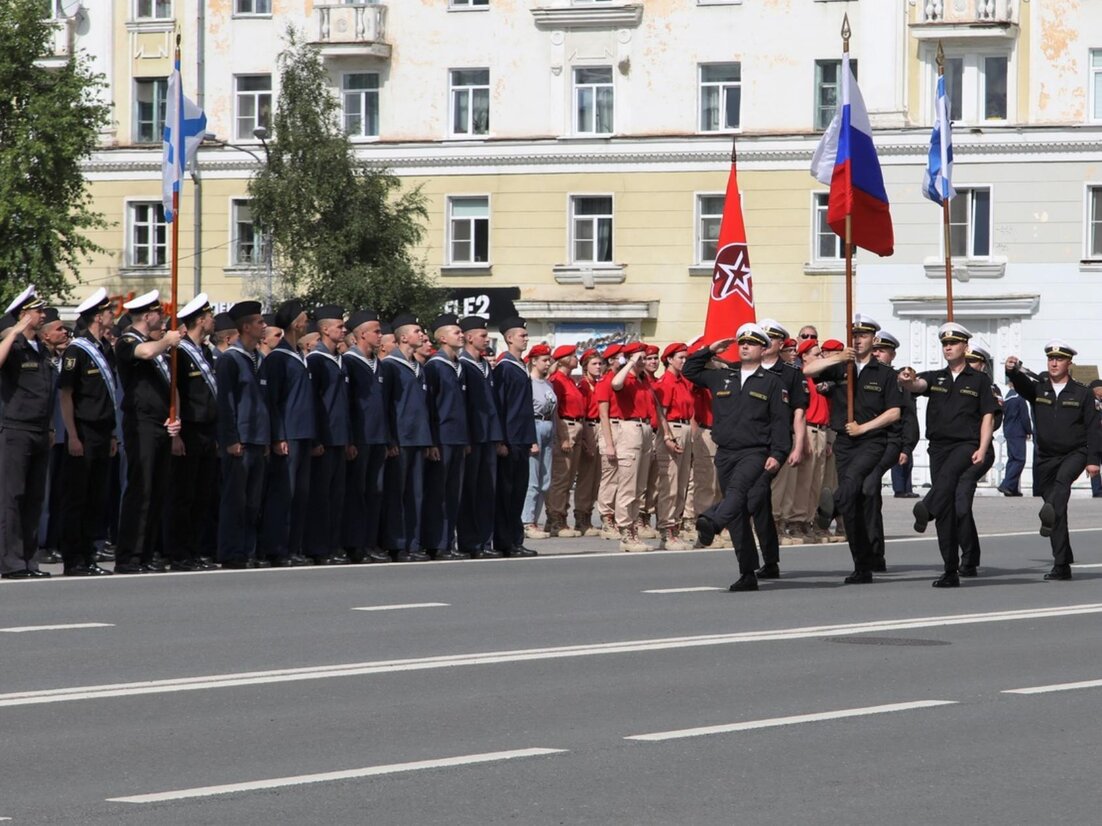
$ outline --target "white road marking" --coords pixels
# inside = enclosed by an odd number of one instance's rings
[[[620,641],[530,649],[508,650],[308,667],[64,688],[0,694],[0,707],[30,705],[70,701],[302,681],[339,677],[440,669],[445,668],[681,649],[743,643],[796,640],[986,623],[1098,614],[1102,612],[1102,603],[983,613],[959,614],[832,625],[812,626],[735,633]]]
[[[45,631],[79,629],[96,628],[114,627],[114,624],[93,622],[91,623],[80,623],[14,627],[0,628],[0,633],[21,633],[37,631]]]
[[[424,603],[396,604],[360,607],[355,607],[350,610],[356,611],[384,611],[416,608],[437,607],[449,607],[449,603],[433,602],[428,602]]]
[[[113,798],[109,798],[106,802],[139,803],[151,803],[195,798],[300,785],[377,776],[404,772],[494,762],[538,756],[567,753],[564,749],[530,748],[518,750],[485,753],[430,760],[384,765],[340,771],[276,778],[256,781]]]
[[[1010,694],[1030,695],[1102,687],[1102,679],[1029,687],[1002,691],[1001,693]]]
[[[956,704],[957,701],[930,700],[900,703],[815,713],[742,722],[738,723],[660,732],[629,736],[623,739],[655,742],[724,733],[784,726],[805,723],[881,714]]]
[[[1078,569],[1083,568],[1102,568],[1102,563],[1073,563],[1074,568]]]
[[[673,594],[697,592],[718,591],[726,590],[726,589],[714,586],[699,586],[697,587],[689,587],[645,590],[641,593],[647,594]]]

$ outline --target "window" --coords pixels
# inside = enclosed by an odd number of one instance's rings
[[[700,130],[707,132],[738,129],[740,124],[741,81],[741,67],[739,63],[700,65]]]
[[[449,235],[448,244],[450,264],[485,263],[489,261],[489,201],[487,197],[456,197],[448,199],[448,231]]]
[[[579,134],[611,134],[613,130],[614,106],[614,95],[612,67],[586,67],[574,69],[575,132]]]
[[[815,61],[815,111],[814,126],[816,130],[826,130],[834,116],[840,97],[841,75],[841,61],[836,59]],[[851,59],[850,63],[855,79],[858,75],[858,64],[856,60]]]
[[[698,263],[705,264],[714,262],[717,254],[719,233],[723,212],[725,196],[721,194],[697,195],[697,233],[696,254]]]
[[[1097,121],[1102,120],[1102,48],[1090,51],[1090,76],[1088,92],[1090,103],[1090,119]]]
[[[453,9],[465,9],[488,8],[489,4],[489,0],[449,0],[449,7]]]
[[[132,267],[155,267],[164,266],[167,260],[166,247],[166,226],[163,205],[159,202],[136,202],[129,204],[129,232],[126,257],[128,265]]]
[[[236,136],[238,140],[253,140],[253,130],[261,126],[270,130],[271,126],[272,84],[270,75],[248,75],[236,77]]]
[[[158,19],[160,20],[172,18],[172,4],[171,0],[136,0],[135,15],[137,19]]]
[[[1008,60],[1007,56],[996,56],[983,58],[983,110],[982,115],[984,120],[1007,120],[1007,100]]]
[[[1095,259],[1102,258],[1102,186],[1090,186],[1088,192],[1087,258]]]
[[[949,100],[949,117],[952,122],[957,122],[963,120],[964,58],[957,57],[955,58],[947,58],[944,62],[944,71],[946,90],[946,94]]]
[[[269,15],[272,13],[271,6],[271,0],[235,0],[235,13],[239,15]]]
[[[379,135],[379,75],[375,73],[344,74],[342,81],[344,129],[347,134],[353,137],[374,137]]]
[[[461,69],[450,71],[452,119],[452,135],[484,135],[488,133],[490,117],[489,69]]]
[[[247,199],[233,199],[231,207],[231,266],[258,266],[266,262],[266,250],[262,236],[256,229],[251,210],[251,201]]]
[[[136,79],[135,87],[134,140],[139,143],[153,143],[163,141],[168,83],[167,78]]]
[[[950,209],[951,255],[956,258],[985,258],[990,256],[991,234],[991,196],[989,188],[958,188],[956,190],[956,196],[950,200]]]
[[[958,52],[945,57],[944,68],[946,90],[950,103],[950,119],[955,123],[975,123],[1007,121],[1010,117],[1013,97],[1010,93],[1011,74],[1008,54],[982,54]],[[931,96],[936,86],[936,65],[931,52],[928,58],[929,73],[928,86]],[[933,103],[928,106],[932,124]]]
[[[829,193],[824,192],[814,194],[814,213],[813,224],[814,260],[818,262],[838,261],[844,258],[843,241],[831,228],[827,222]]]
[[[572,263],[611,263],[613,259],[612,255],[613,233],[613,200],[611,196],[575,196],[571,198],[572,222]]]
[[[65,15],[60,7],[59,0],[36,0],[39,11],[39,19],[46,20],[63,19]]]

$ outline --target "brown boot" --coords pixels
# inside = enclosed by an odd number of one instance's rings
[[[655,529],[651,527],[649,516],[643,514],[636,522],[634,529],[637,537],[646,539],[651,538],[657,538],[658,534]]]
[[[691,544],[681,539],[677,528],[660,529],[660,536],[659,549],[679,551],[677,550],[691,550]]]
[[[633,529],[622,529],[620,532],[620,541],[619,546],[621,551],[628,552],[645,552],[651,550],[650,546],[640,540]]]
[[[601,538],[608,540],[616,540],[620,538],[620,531],[616,527],[612,517],[602,517],[602,526],[600,532]]]
[[[592,524],[592,512],[584,513],[575,512],[575,528],[580,532],[580,536],[587,537],[601,537],[601,528],[597,527]]]

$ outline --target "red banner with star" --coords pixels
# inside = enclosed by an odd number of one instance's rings
[[[724,209],[721,220],[705,325],[704,342],[734,337],[740,325],[756,320],[750,262],[737,178],[737,165],[732,162],[726,191]],[[736,344],[720,356],[733,361],[738,361]]]

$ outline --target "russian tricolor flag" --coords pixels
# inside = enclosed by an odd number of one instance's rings
[[[893,254],[894,238],[888,200],[878,159],[873,142],[871,125],[866,107],[850,67],[849,54],[845,53],[842,61],[840,106],[813,155],[811,174],[822,183],[830,186],[827,220],[833,231],[844,239],[846,217],[851,216],[850,240],[854,244],[882,256]]]

